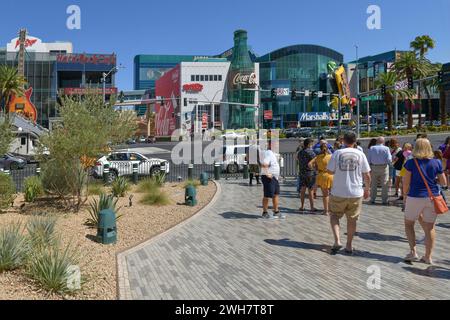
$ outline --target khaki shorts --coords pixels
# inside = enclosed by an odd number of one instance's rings
[[[330,198],[330,210],[333,215],[340,219],[345,215],[347,218],[352,219],[358,220],[359,217],[362,211],[363,198],[343,198],[332,196]]]
[[[419,198],[407,197],[406,201],[405,214],[405,219],[409,221],[417,221],[422,214],[423,220],[427,223],[435,223],[437,219],[437,215],[435,212],[434,203],[428,198]]]

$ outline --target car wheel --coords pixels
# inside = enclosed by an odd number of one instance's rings
[[[14,162],[10,164],[10,170],[18,170],[19,168],[19,164],[15,162]]]
[[[109,176],[108,183],[111,183],[115,181],[118,177],[118,173],[116,171],[112,170],[111,169]]]
[[[161,168],[159,167],[153,167],[150,172],[151,177],[153,177],[161,173]]]
[[[237,164],[231,164],[227,166],[227,172],[230,174],[234,174],[238,173],[238,169],[239,171]]]

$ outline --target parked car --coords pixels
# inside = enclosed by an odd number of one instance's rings
[[[146,140],[147,143],[152,144],[156,143],[156,137],[153,136],[149,136]]]
[[[131,138],[129,139],[128,139],[126,143],[130,145],[135,144],[137,143],[136,138]]]
[[[232,146],[227,146],[223,148],[223,160],[221,164],[222,171],[231,174],[235,174],[243,171],[245,162],[247,161],[246,158],[249,151],[250,145],[230,145]],[[283,160],[281,155],[277,155],[280,164]]]
[[[147,138],[143,136],[139,137],[139,143],[147,143]]]
[[[285,133],[286,138],[296,138],[297,128],[288,128],[290,129],[286,129],[284,133]]]
[[[97,160],[93,172],[94,178],[102,178],[105,164],[110,164],[110,182],[115,180],[119,176],[133,175],[133,164],[138,164],[138,174],[141,176],[153,176],[161,172],[168,174],[170,171],[170,166],[168,161],[156,158],[148,158],[139,153],[128,151],[118,151],[111,153],[107,156],[104,156]]]
[[[22,169],[26,166],[27,162],[24,158],[17,156],[16,156],[9,153],[1,157],[0,158],[0,168],[4,170],[17,170]]]

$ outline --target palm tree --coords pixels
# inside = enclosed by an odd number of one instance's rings
[[[410,42],[410,47],[417,55],[418,53],[419,60],[426,64],[428,62],[424,59],[426,55],[430,49],[434,49],[436,45],[436,41],[426,34],[421,36],[417,36],[414,41]],[[419,122],[419,126],[421,126],[422,103],[421,99],[421,95],[422,91],[421,89],[422,83],[419,83],[418,92],[419,92],[418,96],[420,109]],[[428,100],[428,108],[429,112],[428,115],[431,120],[431,99],[429,93],[429,89],[425,83],[425,89]],[[431,75],[429,71],[425,76]]]
[[[389,71],[385,73],[380,73],[378,77],[375,82],[375,87],[380,90],[382,86],[386,86],[386,93],[384,97],[384,102],[386,107],[386,111],[388,120],[388,130],[391,131],[393,127],[393,119],[392,115],[393,111],[393,104],[397,96],[403,99],[411,99],[414,95],[414,91],[406,89],[402,89],[396,90],[395,86],[399,79],[396,73],[392,71]]]
[[[425,93],[427,97],[427,106],[429,118],[430,122],[432,119],[432,109],[431,96],[430,92],[434,89],[439,89],[439,83],[437,78],[428,81],[424,81],[423,85]],[[434,76],[441,70],[442,66],[442,64],[438,63],[434,64],[431,64],[430,67],[429,71],[426,77]]]
[[[394,71],[398,74],[399,78],[407,78],[411,77],[416,78],[422,78],[429,73],[431,63],[425,59],[419,59],[416,54],[416,53],[412,51],[408,51],[401,54],[399,59],[394,63]],[[408,108],[408,129],[412,129],[413,125],[413,117],[412,108]],[[418,105],[420,106],[419,113],[419,126],[421,126],[421,117],[422,111],[421,104]],[[418,99],[420,102],[420,89],[419,91]]]
[[[23,96],[24,92],[24,87],[26,83],[25,78],[19,75],[17,69],[13,67],[2,65],[0,68],[0,112],[4,108],[5,112],[9,104],[10,100],[13,95],[19,96]]]

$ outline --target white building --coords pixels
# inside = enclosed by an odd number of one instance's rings
[[[41,39],[31,36],[26,37],[25,45],[26,51],[30,52],[49,53],[65,53],[69,54],[73,53],[73,47],[72,43],[68,42],[62,42],[44,43]],[[18,37],[10,41],[7,45],[6,52],[18,52],[20,48],[20,42]]]

